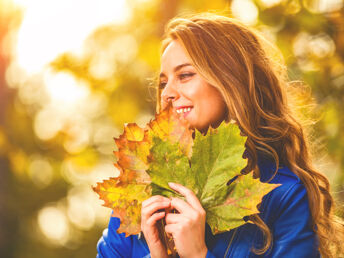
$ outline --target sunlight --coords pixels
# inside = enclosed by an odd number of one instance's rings
[[[101,0],[96,2],[89,0],[76,0],[72,1],[64,0],[57,1],[47,0],[41,0],[21,1],[17,0],[16,3],[23,6],[25,10],[22,24],[18,32],[18,39],[16,51],[19,65],[26,70],[28,74],[39,73],[44,66],[53,60],[59,55],[67,51],[71,51],[77,53],[81,52],[83,42],[91,32],[101,25],[115,23],[122,23],[128,20],[131,15],[130,10],[125,0]]]
[[[283,1],[281,0],[260,0],[260,1],[263,5],[265,8],[270,8],[279,4]]]
[[[310,11],[314,13],[322,13],[333,12],[339,10],[343,7],[343,0],[303,0],[303,3],[305,7],[306,8]]]
[[[48,206],[41,209],[38,214],[38,224],[41,231],[47,239],[51,241],[56,244],[64,244],[68,240],[69,228],[68,222],[66,217],[63,211],[53,206]]]
[[[52,72],[46,72],[44,78],[45,85],[49,95],[52,101],[63,102],[63,104],[68,104],[75,105],[77,101],[85,99],[90,93],[87,83],[76,79],[72,74],[65,72],[60,72],[56,73]]]
[[[252,1],[248,0],[233,0],[231,4],[231,9],[234,17],[240,20],[244,23],[248,25],[254,25],[257,23],[258,15],[258,9],[257,7]]]

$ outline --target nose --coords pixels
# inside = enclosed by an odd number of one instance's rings
[[[162,91],[161,94],[161,98],[163,102],[168,103],[170,101],[172,102],[176,100],[177,99],[179,95],[175,85],[173,82],[168,82],[165,87]]]

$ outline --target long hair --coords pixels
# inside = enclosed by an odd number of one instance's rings
[[[211,13],[200,13],[174,18],[168,22],[162,42],[161,55],[171,41],[176,40],[182,45],[197,71],[208,83],[217,88],[222,95],[228,109],[228,119],[234,119],[238,124],[242,132],[247,136],[246,147],[248,164],[242,173],[247,173],[253,171],[255,177],[260,177],[257,154],[263,154],[274,160],[276,164],[275,175],[280,165],[287,166],[300,178],[307,190],[313,229],[319,240],[319,251],[323,257],[333,257],[342,251],[341,242],[344,238],[343,224],[334,216],[334,200],[330,192],[330,186],[327,178],[315,169],[312,163],[312,156],[310,150],[310,136],[299,115],[295,111],[297,107],[288,97],[292,90],[295,94],[295,87],[288,80],[286,70],[279,51],[256,31],[231,18]],[[268,250],[272,242],[272,236],[270,230],[259,216],[255,214],[249,219],[258,226],[263,233],[265,241],[263,248],[252,250],[258,254],[262,254]],[[160,111],[161,91],[158,87],[157,94],[157,110]],[[274,50],[274,56],[272,55],[270,50]]]

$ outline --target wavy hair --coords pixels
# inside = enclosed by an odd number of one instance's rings
[[[228,109],[228,119],[234,119],[238,124],[242,132],[247,136],[246,146],[248,165],[241,173],[247,173],[253,171],[255,177],[260,177],[257,154],[262,154],[274,160],[276,164],[275,176],[280,165],[287,166],[300,178],[307,190],[313,229],[319,238],[319,251],[323,257],[334,257],[343,251],[341,244],[344,238],[343,224],[334,215],[334,200],[330,192],[330,187],[328,179],[314,168],[310,148],[310,134],[302,118],[302,113],[297,112],[299,103],[294,101],[301,84],[294,84],[288,81],[286,69],[281,55],[277,48],[262,37],[259,32],[242,24],[236,20],[228,17],[207,12],[176,17],[169,21],[165,28],[161,50],[161,55],[171,41],[176,40],[182,45],[198,73],[210,84],[217,88],[223,97]],[[272,244],[272,235],[269,228],[256,213],[249,219],[260,228],[264,236],[264,245],[260,250],[252,249],[257,254],[264,254]],[[157,95],[157,112],[161,110],[160,101],[161,91],[158,86]]]

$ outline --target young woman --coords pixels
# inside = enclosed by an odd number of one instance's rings
[[[111,218],[109,226],[98,243],[98,257],[168,257],[166,251],[159,237],[156,222],[165,217],[166,223],[165,231],[173,237],[177,251],[180,257],[315,257],[335,257],[342,252],[340,242],[344,239],[342,223],[336,222],[333,214],[334,204],[328,180],[313,168],[307,137],[305,130],[295,116],[287,99],[288,84],[285,70],[268,55],[267,43],[259,34],[230,18],[208,13],[203,13],[181,18],[174,18],[168,23],[162,46],[160,82],[158,92],[158,111],[170,101],[177,113],[181,111],[192,127],[206,133],[208,126],[216,127],[224,120],[234,119],[247,139],[245,155],[248,159],[248,165],[241,173],[253,172],[261,181],[282,184],[264,197],[259,209],[261,213],[246,218],[251,222],[230,231],[213,236],[206,222],[206,214],[195,194],[184,186],[170,183],[170,187],[185,196],[186,201],[176,198],[169,199],[162,196],[153,196],[142,203],[141,228],[144,237],[132,236],[125,238],[123,234],[116,234],[120,219]],[[162,209],[176,209],[178,213],[158,212]]]

